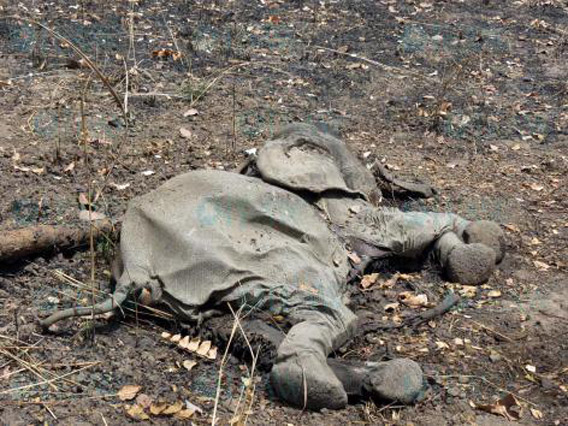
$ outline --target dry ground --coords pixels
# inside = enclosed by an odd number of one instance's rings
[[[391,317],[408,314],[409,309],[384,314],[384,305],[396,301],[398,292],[408,290],[427,295],[434,304],[449,286],[465,297],[457,310],[434,322],[416,329],[369,335],[337,354],[350,359],[379,359],[404,355],[422,363],[431,387],[424,400],[412,408],[358,403],[341,412],[301,413],[274,400],[262,375],[248,419],[252,424],[497,424],[506,418],[473,408],[512,393],[522,407],[521,424],[568,424],[568,255],[567,175],[568,163],[568,6],[561,0],[479,1],[301,1],[154,1],[0,2],[0,67],[0,231],[36,224],[77,224],[89,190],[96,211],[119,221],[129,199],[154,188],[170,177],[197,168],[233,169],[244,157],[243,150],[260,146],[280,124],[297,121],[323,123],[339,133],[368,164],[379,159],[400,176],[431,181],[440,191],[434,200],[384,200],[405,208],[457,212],[469,218],[490,218],[503,224],[508,238],[508,255],[493,278],[479,289],[451,285],[440,280],[432,267],[398,282],[392,289],[353,290],[354,309]],[[90,298],[89,291],[71,286],[58,271],[84,283],[107,287],[112,244],[106,240],[97,245],[94,269],[89,250],[60,253],[0,268],[0,416],[3,424],[118,424],[132,422],[115,393],[125,384],[139,385],[152,401],[189,401],[203,409],[192,416],[193,423],[210,423],[219,364],[200,360],[190,372],[179,366],[187,356],[160,341],[162,330],[177,331],[178,324],[143,316],[110,323],[98,320],[94,338],[90,322],[67,322],[58,335],[41,335],[34,325],[34,315]],[[249,373],[247,363],[231,356],[223,382],[219,417],[228,423]],[[33,18],[72,42],[96,63],[129,111],[130,121],[126,130],[117,101],[68,45],[46,30],[8,16]],[[164,424],[182,420],[155,415],[148,421]]]

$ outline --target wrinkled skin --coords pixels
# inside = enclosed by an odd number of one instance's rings
[[[354,365],[327,359],[330,354],[353,337],[357,318],[346,305],[343,296],[349,275],[348,254],[355,251],[367,265],[373,259],[388,257],[419,258],[431,251],[449,280],[470,284],[479,284],[487,280],[503,256],[503,235],[498,225],[484,222],[471,222],[450,213],[403,212],[376,206],[380,194],[372,175],[349,151],[343,142],[310,126],[298,125],[286,128],[265,145],[245,172],[249,177],[214,171],[192,172],[174,179],[130,204],[123,224],[121,242],[122,261],[117,263],[117,287],[113,298],[95,306],[97,312],[110,311],[130,296],[143,294],[146,301],[164,303],[182,319],[193,320],[203,318],[230,303],[247,303],[288,317],[292,326],[278,348],[271,375],[274,391],[283,400],[295,406],[313,409],[344,407],[352,395],[411,404],[424,390],[421,368],[411,360],[394,360],[381,363]],[[63,318],[91,313],[90,307],[58,312],[42,322],[45,327]],[[210,214],[203,219],[199,211],[213,208],[214,214],[230,220],[212,223]]]

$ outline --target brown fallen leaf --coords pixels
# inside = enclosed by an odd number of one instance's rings
[[[142,388],[141,386],[137,385],[125,385],[118,391],[117,395],[121,401],[126,401],[134,399],[139,392]]]
[[[135,401],[137,402],[135,403],[144,409],[147,409],[151,407],[153,400],[151,397],[146,394],[142,393],[137,396]]]
[[[89,212],[88,210],[81,210],[79,213],[79,220],[87,222],[92,221],[103,220],[107,218],[105,214],[99,212],[93,211]]]
[[[536,267],[540,270],[547,271],[550,267],[549,265],[541,261],[535,260],[533,262],[535,266]]]
[[[399,293],[398,298],[401,302],[407,306],[412,307],[424,307],[428,305],[428,297],[424,294],[420,294],[416,295],[409,291]]]
[[[370,287],[374,284],[375,284],[380,274],[376,273],[371,273],[373,274],[364,275],[362,279],[360,284],[363,289],[366,289]]]
[[[150,412],[151,414],[156,416],[162,414],[163,412],[167,407],[167,403],[165,402],[159,402],[151,404],[150,408]]]
[[[394,275],[380,284],[380,288],[383,289],[389,289],[395,286],[398,281],[400,277],[400,275],[399,273],[395,273]]]
[[[186,370],[191,371],[197,364],[198,363],[194,360],[185,360],[182,365]]]
[[[493,298],[498,298],[502,296],[502,295],[501,291],[497,290],[492,290],[487,293],[487,295],[488,297]]]
[[[183,409],[183,404],[181,401],[177,401],[177,402],[171,405],[166,407],[162,412],[161,414],[164,415],[173,415],[179,412]]]
[[[181,420],[186,420],[191,418],[195,412],[195,410],[188,409],[184,409],[174,414],[174,417]]]
[[[522,408],[520,404],[512,394],[509,394],[492,404],[482,405],[476,404],[476,408],[489,413],[503,416],[504,417],[511,421],[520,419],[522,414]]]
[[[543,413],[539,410],[538,409],[530,408],[530,411],[533,417],[538,420],[542,419],[544,417]]]
[[[137,405],[131,405],[126,411],[128,415],[129,416],[135,420],[139,420],[143,421],[145,420],[149,420],[150,417],[145,413],[143,408],[141,406]]]

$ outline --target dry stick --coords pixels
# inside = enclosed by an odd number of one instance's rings
[[[376,66],[380,67],[387,71],[410,74],[423,79],[437,82],[438,80],[420,73],[387,65],[370,59],[353,54],[322,46],[314,45],[313,47],[318,49],[322,49],[328,51],[338,54],[350,57],[370,64]]]
[[[249,382],[252,387],[251,400],[249,404],[249,408],[251,407],[254,399],[254,393],[255,389],[254,380],[254,373],[256,366],[260,347],[255,356],[254,351],[250,342],[242,326],[241,322],[239,318],[229,303],[227,304],[233,315],[240,331],[249,349],[252,358],[252,362],[250,375]],[[248,413],[247,416],[248,419]]]
[[[214,406],[212,418],[212,426],[215,426],[216,422],[217,413],[219,400],[221,391],[221,385],[223,373],[224,365],[225,365],[233,338],[237,329],[237,323],[238,322],[234,321],[232,330],[224,352],[219,370],[218,381],[217,386]]]
[[[44,380],[40,382],[35,383],[5,390],[0,392],[0,395],[5,395],[17,391],[31,388],[39,386],[46,384],[51,384],[55,382],[77,373],[93,366],[101,363],[99,362],[94,363],[94,364],[86,366],[65,374],[56,377],[48,380]]]
[[[0,349],[0,353],[12,359],[24,367],[42,380],[46,380],[46,378],[40,373],[38,368],[30,363],[26,361],[7,351]],[[56,391],[59,390],[55,384],[50,383],[49,386]]]

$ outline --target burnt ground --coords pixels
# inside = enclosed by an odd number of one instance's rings
[[[128,86],[129,125],[126,129],[115,99],[67,43],[35,25],[9,18],[0,20],[0,229],[4,231],[37,224],[80,224],[79,213],[90,190],[93,209],[119,222],[129,199],[180,173],[199,168],[234,169],[244,158],[243,150],[260,146],[280,124],[299,121],[321,123],[338,132],[367,164],[379,159],[400,177],[431,181],[440,191],[433,200],[384,200],[401,208],[456,212],[467,217],[492,219],[504,225],[509,253],[490,282],[476,289],[441,281],[433,267],[404,276],[391,289],[384,285],[391,273],[385,270],[371,289],[352,288],[353,307],[393,321],[418,310],[400,305],[393,313],[383,310],[403,290],[425,295],[436,304],[449,287],[464,296],[456,311],[418,328],[368,334],[335,355],[348,359],[377,360],[404,355],[422,364],[431,386],[423,401],[411,407],[357,403],[340,412],[304,413],[281,404],[270,395],[265,374],[257,377],[254,403],[247,412],[251,424],[499,424],[507,419],[475,408],[511,393],[522,407],[521,424],[568,424],[567,194],[568,146],[568,6],[561,0],[479,1],[217,1],[51,2],[47,5],[26,0],[21,2],[0,1],[0,15],[33,18],[67,38],[97,64],[123,104]],[[192,357],[160,341],[162,331],[178,331],[179,324],[143,314],[109,322],[68,321],[54,334],[40,334],[33,319],[59,307],[88,302],[92,271],[95,285],[107,289],[113,243],[105,239],[96,245],[94,268],[89,249],[72,250],[20,262],[0,269],[0,416],[3,424],[121,424],[134,422],[126,412],[133,402],[123,402],[115,395],[124,384],[142,385],[143,401],[189,401],[203,409],[190,418],[198,424],[211,422],[221,356],[214,362],[202,360],[189,372],[180,365]],[[233,417],[240,394],[250,375],[250,363],[231,356],[225,369],[218,415],[224,424]],[[161,415],[146,420],[163,425],[182,420]],[[62,273],[80,282],[74,287]]]

